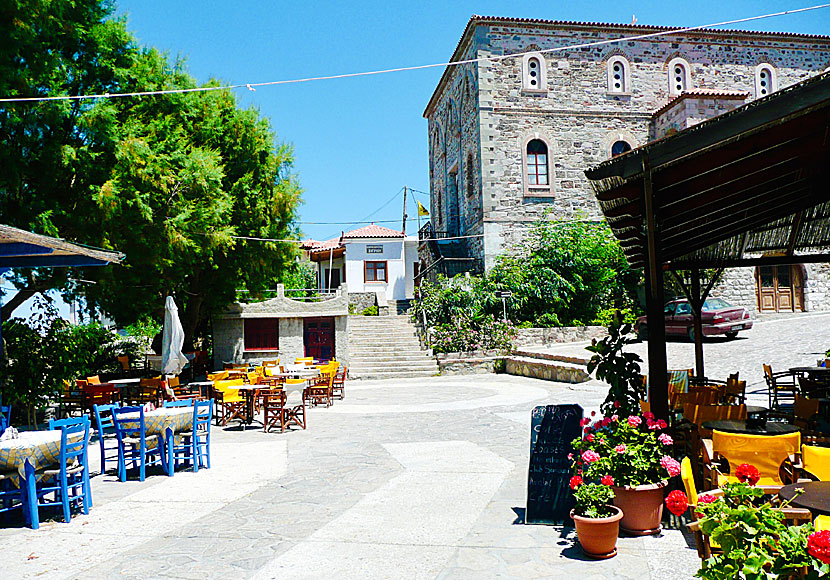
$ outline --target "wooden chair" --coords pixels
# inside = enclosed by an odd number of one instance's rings
[[[74,389],[70,381],[64,380],[59,405],[59,414],[62,418],[72,416],[74,413],[83,414],[83,409],[82,385],[86,385],[86,381],[76,381],[76,385]]]
[[[116,390],[112,385],[106,384],[88,384],[83,387],[82,396],[83,401],[82,406],[91,416],[95,405],[111,405],[114,399]]]
[[[800,450],[801,444],[801,436],[799,432],[777,435],[756,435],[727,433],[715,430],[712,435],[712,443],[713,453],[711,459],[712,484],[716,487],[722,487],[725,483],[738,481],[733,472],[740,465],[746,463],[753,465],[759,470],[761,477],[758,484],[762,486],[780,486],[784,484],[781,474],[785,462],[793,459]]]
[[[157,435],[147,435],[144,411],[142,405],[132,407],[117,407],[113,409],[113,416],[119,448],[118,465],[118,474],[120,481],[124,482],[127,478],[127,469],[129,463],[138,468],[140,481],[144,481],[147,466],[159,465],[164,466],[164,453],[163,440]],[[133,415],[138,414],[138,419]]]
[[[768,388],[769,406],[771,410],[780,410],[782,404],[793,405],[795,394],[798,394],[798,387],[795,382],[795,378],[789,371],[774,373],[770,365],[763,364],[764,375]]]
[[[702,438],[712,439],[712,431],[703,427],[703,423],[718,420],[745,420],[747,417],[747,410],[746,405],[702,405],[686,404],[683,408],[683,416],[697,426],[697,434]]]
[[[94,405],[93,409],[100,451],[101,474],[106,474],[106,463],[107,459],[113,460],[117,463],[117,456],[118,448],[113,415],[113,409],[118,407],[118,403],[108,405]],[[115,443],[115,447],[107,447],[107,442]],[[107,451],[114,452],[114,454],[107,455]]]
[[[820,401],[816,399],[810,399],[796,395],[794,399],[793,410],[793,419],[792,423],[800,428],[807,429],[814,429],[816,423],[820,405]]]
[[[99,375],[96,375],[92,376],[86,378],[88,384],[101,384],[101,381]]]
[[[341,400],[345,399],[344,387],[347,374],[347,365],[341,365],[335,372],[332,383],[332,395],[337,397]]]
[[[306,414],[305,399],[301,396],[299,397],[300,401],[298,405],[292,405],[289,399],[288,393],[286,393],[286,400],[284,408],[285,422],[286,427],[292,425],[296,425],[306,430]]]
[[[313,363],[313,357],[301,357],[295,359],[295,363],[293,364],[303,364],[306,366],[311,366]]]
[[[324,404],[328,407],[332,405],[332,395],[333,373],[321,373],[320,376],[309,380],[308,385],[303,392],[303,397],[304,401],[308,402],[313,406]]]
[[[281,432],[285,432],[286,420],[285,414],[286,394],[282,389],[268,389],[260,392],[261,403],[263,412],[263,428],[264,432],[268,432],[273,428],[278,426]]]
[[[238,379],[215,381],[213,391],[213,397],[216,403],[216,410],[217,424],[224,426],[234,419],[244,419],[245,413],[245,400],[236,387],[240,386],[244,384],[244,379]]]
[[[746,381],[738,380],[738,373],[728,376],[725,386],[723,396],[721,402],[725,404],[735,405],[736,404],[745,404],[746,396],[745,397],[746,385]]]

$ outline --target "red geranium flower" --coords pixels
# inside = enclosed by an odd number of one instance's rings
[[[583,480],[580,476],[576,475],[570,479],[570,488],[573,490],[577,489],[579,486],[583,484]]]
[[[815,558],[826,564],[830,564],[830,531],[825,530],[812,533],[808,538],[807,549],[809,554]]]
[[[688,499],[684,492],[678,490],[674,490],[668,494],[665,503],[670,512],[677,516],[681,516],[688,509]]]
[[[604,475],[601,479],[601,483],[604,485],[609,486],[613,486],[614,484],[614,480],[612,476],[610,475]]]
[[[707,494],[702,494],[698,496],[698,504],[707,504],[715,502],[717,499],[717,497],[713,495]]]
[[[760,480],[760,472],[756,467],[750,464],[740,464],[736,470],[735,475],[740,482],[744,483],[748,483],[753,486]]]

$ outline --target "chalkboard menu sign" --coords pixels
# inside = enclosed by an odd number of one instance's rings
[[[564,524],[570,522],[569,513],[575,503],[569,485],[571,474],[571,462],[567,456],[574,451],[570,443],[581,436],[581,421],[583,417],[583,410],[578,404],[540,406],[533,409],[531,417],[531,438],[527,503],[525,518],[525,523]]]

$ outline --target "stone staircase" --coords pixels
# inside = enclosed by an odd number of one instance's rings
[[[349,316],[349,348],[350,362],[348,371],[350,378],[365,379],[380,379],[435,376],[440,371],[431,351],[422,349],[413,324],[407,316]]]
[[[587,370],[588,358],[566,356],[543,352],[538,352],[530,350],[515,350],[506,361],[505,372],[508,374],[568,383],[580,383],[591,380]]]

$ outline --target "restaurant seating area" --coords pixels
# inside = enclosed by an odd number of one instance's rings
[[[74,511],[88,513],[93,504],[89,483],[89,462],[90,444],[100,456],[101,474],[114,471],[118,482],[141,481],[152,475],[174,476],[178,469],[187,468],[194,472],[211,467],[211,430],[213,426],[245,429],[256,422],[267,432],[307,428],[307,406],[330,406],[333,400],[334,382],[341,368],[337,361],[316,361],[311,357],[280,366],[278,359],[254,366],[226,364],[222,371],[208,374],[205,380],[182,384],[178,377],[125,377],[103,378],[97,375],[65,385],[55,409],[60,418],[51,420],[48,430],[10,430],[0,443],[0,515],[7,521],[20,521],[37,530],[42,513],[54,512],[68,523]],[[0,409],[0,434],[10,425],[11,408],[3,405]],[[339,399],[343,397],[346,370],[343,365],[338,386]]]

